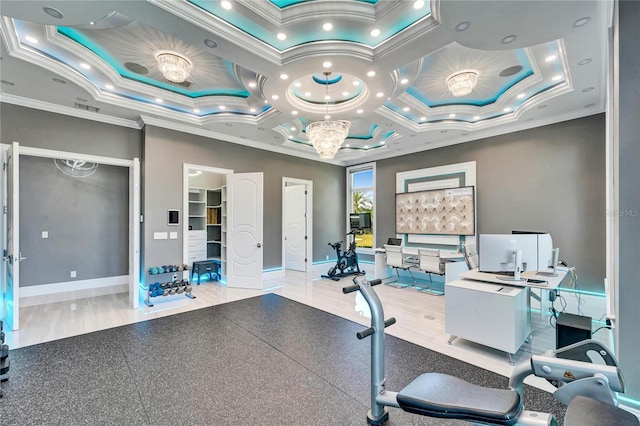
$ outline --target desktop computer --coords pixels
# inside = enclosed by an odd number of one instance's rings
[[[563,347],[585,340],[591,339],[592,333],[591,327],[592,325],[592,317],[571,314],[562,312],[559,315],[556,322],[556,349]]]

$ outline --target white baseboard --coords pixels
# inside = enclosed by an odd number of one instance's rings
[[[21,306],[31,306],[72,300],[82,298],[128,292],[129,288],[129,275],[121,276],[63,282],[32,286],[20,287],[19,291]]]
[[[263,280],[266,280],[271,279],[280,278],[285,276],[285,272],[283,268],[275,270],[263,271]]]

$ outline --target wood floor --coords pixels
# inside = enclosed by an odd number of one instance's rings
[[[20,316],[21,330],[16,332],[7,332],[7,342],[12,349],[86,333],[157,318],[256,296],[267,293],[273,293],[362,324],[369,326],[368,307],[359,292],[343,295],[341,288],[352,283],[348,277],[338,282],[319,278],[328,266],[316,265],[310,273],[287,271],[285,277],[271,280],[265,282],[267,289],[263,291],[227,288],[214,282],[204,282],[199,286],[194,286],[195,299],[178,296],[160,297],[152,308],[141,303],[138,310],[127,308],[127,295],[123,293],[27,307],[22,308]],[[375,287],[384,305],[385,317],[396,317],[397,323],[387,329],[388,334],[489,370],[508,377],[513,369],[505,353],[459,339],[449,346],[444,321],[444,297],[422,293],[410,288],[401,289],[382,285]],[[548,316],[543,319],[537,314],[532,314],[532,333],[528,343],[524,344],[513,359],[515,363],[527,359],[531,353],[540,353],[555,347],[555,331],[548,322]],[[579,312],[599,320],[606,312],[604,298],[585,296]],[[578,303],[571,293],[565,291],[564,296],[567,302],[567,312],[578,313]],[[605,329],[593,336],[612,349],[611,332]],[[526,383],[545,389],[551,389],[547,382],[532,380]],[[373,264],[364,264],[367,275],[373,277]]]

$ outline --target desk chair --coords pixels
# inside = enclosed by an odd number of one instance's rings
[[[432,281],[432,274],[436,274],[441,276],[445,276],[445,259],[442,258],[439,250],[418,249],[419,263],[419,269],[424,272],[428,273],[430,282],[429,288],[419,288],[418,291],[436,295],[443,295],[443,292],[437,291],[432,289],[433,282]]]
[[[387,283],[386,284],[393,287],[400,288],[404,288],[409,286],[409,284],[404,284],[399,282],[400,278],[399,271],[400,269],[408,271],[414,284],[416,282],[410,269],[413,265],[404,261],[402,246],[388,245],[385,244],[386,260],[387,266],[394,268],[398,277],[396,281]]]
[[[470,270],[478,268],[478,255],[475,244],[471,243],[470,244],[462,245],[462,250],[464,257],[466,263],[469,269]]]

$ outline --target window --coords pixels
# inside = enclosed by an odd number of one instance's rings
[[[357,248],[372,249],[374,246],[374,238],[375,220],[374,216],[375,204],[375,164],[371,163],[347,168],[347,229],[351,230],[349,218],[352,213],[369,213],[371,218],[371,227],[356,229],[355,238]]]

